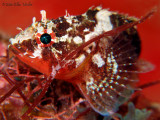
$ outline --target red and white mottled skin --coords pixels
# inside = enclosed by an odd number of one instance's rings
[[[39,101],[43,96],[48,88],[51,82],[55,79],[64,80],[72,83],[78,86],[84,96],[90,104],[93,109],[97,112],[103,115],[111,115],[115,112],[119,105],[125,102],[125,100],[129,98],[133,91],[133,84],[137,79],[137,72],[138,70],[137,61],[139,53],[136,53],[135,47],[138,46],[133,45],[131,41],[135,42],[137,40],[139,41],[136,29],[134,25],[144,21],[152,12],[150,13],[139,21],[134,18],[130,18],[124,15],[117,14],[116,12],[111,12],[106,9],[102,9],[99,7],[95,8],[90,8],[86,13],[77,16],[73,16],[68,14],[55,20],[47,20],[45,10],[41,11],[42,16],[42,20],[38,22],[33,17],[33,24],[14,38],[10,39],[11,44],[9,47],[16,57],[23,62],[38,71],[48,76],[46,84],[40,96],[34,101]],[[44,33],[50,34],[52,39],[50,43],[45,45],[41,42],[39,38]],[[26,116],[35,107],[37,102],[34,102],[32,106],[28,110],[25,114]],[[139,50],[139,44],[138,47]]]

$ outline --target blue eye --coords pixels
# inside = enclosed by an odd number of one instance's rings
[[[49,34],[45,33],[41,35],[40,40],[43,44],[49,44],[51,41],[51,36]]]

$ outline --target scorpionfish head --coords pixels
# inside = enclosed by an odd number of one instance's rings
[[[58,42],[54,31],[55,24],[50,20],[47,20],[46,17],[46,13],[43,9],[41,12],[42,16],[42,20],[37,22],[35,17],[33,18],[33,22],[31,26],[25,29],[24,32],[22,29],[21,31],[15,38],[11,38],[10,40],[11,44],[9,45],[9,49],[14,53],[16,57],[23,62],[28,65],[42,73],[48,75],[50,74],[52,70],[52,66],[51,65],[53,60],[55,65],[57,64],[54,57],[51,53],[52,53],[53,49],[51,49],[53,44]]]

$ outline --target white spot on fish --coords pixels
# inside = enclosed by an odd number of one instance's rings
[[[68,34],[65,35],[59,38],[61,39],[58,41],[65,42],[66,42],[68,38]]]
[[[99,34],[94,33],[96,32],[92,32],[86,35],[85,36],[85,42],[86,42],[93,38],[97,36]]]
[[[76,67],[77,67],[84,61],[85,57],[85,56],[86,55],[82,54],[77,58],[75,59],[76,63]]]
[[[70,27],[66,30],[68,32],[72,30],[74,28]]]
[[[52,29],[53,27],[57,27],[56,26],[51,20],[48,24],[47,22],[47,33],[49,34],[53,32]]]
[[[94,28],[94,31],[89,33],[90,34],[85,35],[85,42],[86,42],[95,37],[103,33],[104,32],[105,32],[109,31],[113,29],[113,27],[110,20],[110,15],[112,15],[112,13],[105,9],[103,10],[101,10],[96,14],[97,24]],[[84,31],[87,31],[87,29],[84,29]]]
[[[99,33],[102,33],[104,30],[104,32],[109,31],[113,29],[113,27],[110,20],[110,15],[112,15],[112,13],[105,9],[102,9],[104,10],[100,10],[96,15],[96,18],[98,23],[95,28],[95,31]]]
[[[18,40],[13,38],[10,38],[9,40],[12,45],[18,43]]]
[[[30,58],[34,58],[39,57],[37,58],[42,58],[42,54],[40,53],[42,53],[42,49],[38,48],[39,49],[35,49],[32,57],[31,55]]]
[[[82,31],[84,32],[88,32],[89,30],[90,29],[86,28]]]
[[[94,80],[93,77],[90,77],[88,81],[86,82],[87,84],[87,86],[92,85],[94,84]]]
[[[74,43],[79,44],[81,44],[83,41],[81,37],[77,36],[73,38]]]
[[[44,32],[44,27],[40,26],[41,27],[37,27],[38,33],[43,34]]]
[[[18,34],[17,34],[15,38],[11,38],[10,41],[12,45],[17,43],[17,44],[21,43],[26,40],[30,39],[34,39],[35,31],[33,28],[34,27],[27,27],[29,28],[25,29],[26,30],[22,32]]]
[[[96,53],[98,54],[95,54],[92,58],[93,63],[97,65],[98,67],[102,67],[105,63],[105,62],[102,58],[100,54],[101,53]]]

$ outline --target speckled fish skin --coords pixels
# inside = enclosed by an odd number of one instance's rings
[[[35,22],[29,27],[23,31],[14,38],[11,39],[11,45],[9,46],[13,53],[23,62],[40,72],[49,75],[54,72],[55,78],[68,81],[77,85],[86,99],[94,110],[99,113],[103,115],[112,115],[118,108],[118,106],[124,103],[130,97],[134,90],[134,84],[137,79],[137,68],[136,64],[138,57],[140,53],[140,40],[136,28],[134,27],[128,29],[115,36],[108,36],[101,38],[98,42],[94,42],[89,45],[76,53],[71,59],[67,60],[64,66],[61,66],[61,62],[69,53],[73,51],[80,46],[91,39],[103,33],[111,30],[125,24],[135,21],[136,19],[119,14],[115,12],[111,12],[106,9],[102,9],[99,7],[91,8],[85,13],[81,15],[75,16],[66,15],[57,19]],[[55,33],[55,38],[53,38],[54,43],[47,47],[43,47],[36,41],[37,33],[43,34],[45,29],[49,33]],[[35,61],[40,61],[41,65],[37,68]],[[68,77],[64,77],[67,73]],[[72,74],[74,70],[76,73]],[[41,68],[46,68],[47,70],[43,69]]]

